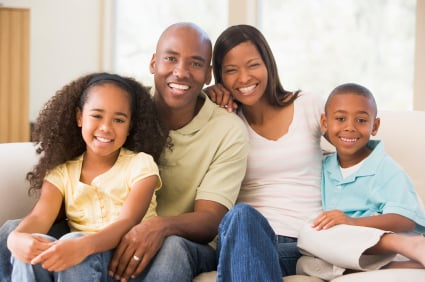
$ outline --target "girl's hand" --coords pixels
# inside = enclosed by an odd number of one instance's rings
[[[79,237],[75,239],[71,239],[61,240],[56,241],[46,250],[33,259],[31,260],[31,264],[41,264],[43,268],[47,269],[49,271],[59,272],[78,264],[84,260],[87,256],[87,247],[79,241]]]
[[[237,109],[238,105],[233,99],[230,92],[222,85],[220,84],[215,84],[204,89],[204,90],[208,96],[213,102],[222,107],[227,108],[227,112],[231,112]]]
[[[344,214],[342,211],[338,210],[332,210],[330,211],[326,211],[320,214],[313,222],[312,227],[316,229],[317,230],[328,229],[336,225],[342,224],[355,225],[354,222],[353,218],[350,217]]]
[[[37,235],[27,233],[17,232],[12,232],[8,239],[8,246],[11,251],[16,258],[23,262],[28,263],[34,258],[49,248],[53,243],[49,239],[41,237]]]

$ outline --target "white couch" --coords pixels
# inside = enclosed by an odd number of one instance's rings
[[[400,111],[398,112],[380,112],[381,126],[377,138],[384,140],[384,144],[387,151],[406,171],[411,178],[421,198],[425,201],[425,150],[424,146],[425,142],[425,111]],[[8,219],[22,218],[31,209],[36,199],[28,197],[27,190],[28,185],[25,181],[25,174],[32,169],[37,160],[33,145],[29,143],[5,143],[0,145],[0,226]],[[333,280],[334,282],[373,281],[383,281],[387,282],[398,281],[425,281],[425,270],[380,270],[370,272],[345,275]],[[284,277],[284,282],[321,282],[318,278],[301,275]],[[215,281],[215,272],[201,274],[193,280],[197,282],[206,282]]]

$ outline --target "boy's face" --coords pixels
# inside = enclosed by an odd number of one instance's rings
[[[371,151],[366,147],[371,135],[376,135],[380,122],[379,118],[375,118],[376,113],[372,103],[368,98],[361,95],[348,93],[341,93],[333,96],[327,105],[326,112],[321,118],[321,123],[322,129],[327,135],[329,140],[335,147],[337,151],[340,164],[343,167],[349,167],[358,163],[368,156]]]

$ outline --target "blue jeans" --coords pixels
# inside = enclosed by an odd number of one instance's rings
[[[165,239],[162,247],[145,270],[136,278],[129,281],[160,282],[173,282],[177,281],[182,282],[191,282],[195,276],[203,272],[216,270],[217,263],[215,250],[207,244],[199,244],[178,236],[170,236]]]
[[[7,238],[10,233],[17,227],[21,220],[18,219],[14,220],[9,220],[4,223],[0,228],[0,282],[10,282],[11,280],[12,266],[10,262],[11,258],[11,254],[7,246]],[[58,238],[63,234],[69,232],[69,228],[66,223],[66,221],[61,221],[53,226],[49,233],[51,235]]]
[[[89,282],[98,281],[108,281],[107,265],[112,255],[112,251],[105,251],[107,252],[98,253],[88,256],[84,261],[63,271],[57,272],[51,272],[43,268],[40,264],[36,265],[33,265],[29,263],[25,263],[17,259],[12,255],[11,259],[12,269],[12,281],[26,281],[30,282],[41,281],[57,281],[61,282],[74,281],[85,281]],[[60,240],[65,240],[84,236],[84,233],[72,232],[74,233],[69,233],[61,237]],[[40,234],[38,235],[49,239],[54,242],[56,239],[48,235]]]
[[[218,260],[217,281],[231,282],[262,281],[282,281],[282,276],[295,274],[296,270],[296,263],[300,255],[297,246],[297,239],[284,236],[276,236],[268,222],[257,210],[246,204],[238,204],[226,214],[219,226],[219,236],[217,250]]]

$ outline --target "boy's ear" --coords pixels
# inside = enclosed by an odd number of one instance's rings
[[[375,119],[373,123],[373,127],[372,130],[371,135],[374,136],[377,134],[380,124],[380,118],[379,117],[375,118]]]
[[[327,121],[326,114],[324,113],[322,115],[321,113],[320,123],[322,132],[324,135],[327,131]]]

